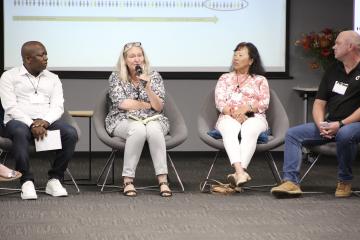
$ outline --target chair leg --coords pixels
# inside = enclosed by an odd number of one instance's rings
[[[274,159],[270,151],[269,151],[265,153],[266,158],[269,166],[272,172],[274,178],[277,184],[280,184],[282,179],[279,171],[276,164]]]
[[[358,197],[360,197],[360,191],[352,191],[352,193]]]
[[[117,151],[113,150],[108,159],[99,176],[97,180],[97,186],[101,186],[101,192],[103,192],[105,187],[117,187],[112,185],[113,186],[106,185],[107,180],[110,173],[111,169],[113,169],[114,163],[114,161],[116,157],[116,152]],[[107,168],[107,171],[105,177],[105,178],[102,184],[100,184],[100,181],[104,174],[106,170]],[[114,179],[113,180],[114,182]]]
[[[111,170],[114,170],[114,161],[116,157],[115,156],[117,151],[113,150],[107,161],[100,174],[97,180],[97,186],[101,186],[101,192],[104,192],[104,188],[107,187],[117,188],[122,189],[122,187],[113,185],[106,185],[107,180],[109,176]],[[167,154],[168,159],[172,168],[173,169],[179,184],[181,188],[181,192],[184,192],[184,187],[180,177],[174,164],[169,154]],[[151,186],[137,187],[138,190],[151,190],[159,187],[157,186],[159,185],[155,185]],[[100,183],[101,178],[104,176],[105,172],[106,172],[105,178],[103,182],[104,183]],[[113,180],[114,178],[114,171],[113,173]]]
[[[322,154],[318,154],[314,160],[313,160],[311,164],[301,178],[299,182],[299,184],[303,181],[313,167],[319,159],[321,155]],[[320,194],[325,192],[321,192],[315,191],[310,192],[306,191],[308,192],[302,192],[305,194]],[[360,197],[360,191],[352,191],[353,194],[359,197]]]
[[[0,191],[8,191],[4,193],[1,193],[0,196],[3,196],[17,193],[21,192],[21,189],[19,188],[0,188]]]
[[[167,153],[168,159],[172,167],[177,178],[179,184],[181,188],[181,191],[179,192],[184,192],[185,190],[182,182],[180,177],[174,164],[169,154],[170,153]]]
[[[320,153],[314,160],[309,167],[300,180],[299,183],[300,184],[304,179],[313,167],[318,160],[320,156]]]
[[[167,161],[171,162],[170,163],[170,165],[174,172],[176,176],[178,183],[179,184],[181,189],[178,191],[182,193],[185,191],[182,181],[180,177],[173,161],[168,152],[167,153]],[[138,190],[157,191],[157,189],[160,187],[157,185],[151,185],[147,186],[139,186],[135,188]]]
[[[105,171],[109,166],[109,164],[113,164],[114,159],[115,159],[116,152],[117,151],[113,150],[110,155],[101,171],[96,183],[98,187],[99,185],[100,187],[100,181],[103,176]]]
[[[72,181],[77,191],[77,193],[80,193],[80,190],[76,182],[69,169],[67,167],[66,172],[68,174]]]
[[[302,182],[305,178],[316,163],[319,159],[321,154],[318,154],[316,158],[311,162],[311,164],[301,178],[299,182],[300,185]],[[323,194],[326,192],[314,191],[303,191],[303,194]]]
[[[204,192],[204,189],[207,183],[211,173],[216,162],[218,158],[218,156],[220,152],[221,151],[217,151],[217,152],[211,165],[207,175],[204,182],[203,183],[201,187],[200,185],[201,191],[202,192]]]
[[[270,151],[266,151],[265,154],[265,158],[268,164],[274,178],[275,182],[276,183],[270,184],[259,185],[251,186],[245,186],[242,188],[247,189],[252,189],[268,187],[273,187],[281,183],[281,177],[278,169],[274,159]]]
[[[110,164],[108,168],[108,170],[105,177],[104,181],[102,185],[101,192],[103,192],[103,190],[107,181],[108,177],[110,172],[113,167],[113,164],[115,157],[113,157]]]
[[[21,188],[0,188],[0,190],[12,191],[6,193],[0,194],[0,196],[5,195],[11,194],[19,192],[21,192]],[[77,183],[76,182],[69,169],[67,167],[66,172],[68,174],[72,181],[76,189],[77,193],[80,193],[80,190]],[[0,150],[0,159],[2,159],[2,163],[5,164],[6,159],[7,155],[8,152],[1,149]],[[1,155],[5,154],[4,155],[4,156]],[[51,166],[51,161],[50,164]],[[40,191],[41,193],[41,190]]]

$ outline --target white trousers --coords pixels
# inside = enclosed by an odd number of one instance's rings
[[[128,177],[135,178],[136,169],[146,140],[148,142],[150,153],[153,163],[156,175],[164,174],[168,173],[167,165],[166,152],[165,138],[164,137],[167,133],[163,132],[161,125],[158,121],[149,121],[146,126],[142,122],[126,119],[124,119],[117,125],[112,135],[126,139],[124,154],[124,162],[122,174],[123,177]]]
[[[241,163],[241,166],[246,169],[248,166],[255,151],[258,137],[261,132],[267,131],[267,124],[265,119],[258,117],[253,117],[249,118],[242,124],[230,116],[226,115],[218,122],[217,127],[221,134],[223,139],[225,149],[229,158],[231,165],[238,162]],[[240,143],[238,136],[241,132],[241,141]]]

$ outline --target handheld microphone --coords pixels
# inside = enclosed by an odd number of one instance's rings
[[[136,75],[139,76],[143,73],[143,71],[140,65],[136,65],[135,68]]]
[[[140,65],[136,65],[135,68],[136,76],[140,76],[143,72],[143,70]],[[147,83],[147,81],[140,79],[140,81],[143,85],[145,87]]]

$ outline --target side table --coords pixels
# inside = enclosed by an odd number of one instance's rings
[[[293,87],[293,90],[297,92],[303,100],[304,118],[304,123],[307,123],[308,119],[308,101],[309,97],[311,97],[315,96],[318,90],[318,87],[303,87],[295,86],[297,87]]]
[[[88,124],[89,128],[89,134],[88,151],[89,169],[88,174],[89,172],[88,179],[82,179],[85,180],[90,180],[91,182],[92,176],[92,169],[91,165],[92,159],[92,154],[91,135],[91,129],[92,125],[91,122],[93,114],[93,111],[68,111],[71,116],[73,117],[88,118],[89,122]]]
[[[318,90],[318,87],[301,87],[297,86],[292,88],[294,89],[292,90],[296,91],[303,100],[304,118],[304,123],[307,123],[308,119],[308,101],[309,97],[311,97],[315,96]],[[316,160],[315,159],[310,152],[308,148],[304,147],[302,149],[303,156],[302,154],[303,159],[310,163],[312,163]]]

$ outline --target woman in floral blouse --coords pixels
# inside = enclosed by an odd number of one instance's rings
[[[155,170],[159,183],[160,191],[160,195],[164,197],[170,197],[172,193],[168,185],[167,176],[168,172],[167,167],[165,137],[169,130],[169,120],[162,114],[165,98],[165,90],[162,78],[158,72],[150,70],[149,62],[146,56],[143,48],[140,42],[133,42],[125,44],[118,61],[117,67],[117,71],[113,72],[109,78],[109,96],[111,102],[109,112],[105,120],[106,129],[110,135],[120,137],[126,140],[124,155],[124,162],[122,174],[124,183],[124,195],[129,196],[136,196],[137,192],[133,183],[136,169],[145,141],[149,142],[148,143]]]
[[[269,88],[267,80],[264,76],[264,70],[257,48],[251,43],[242,42],[237,45],[234,51],[232,62],[231,72],[222,75],[218,80],[215,91],[215,100],[217,109],[221,112],[215,127],[220,131],[223,139],[225,149],[232,165],[236,172],[228,175],[227,180],[234,186],[240,186],[251,179],[246,170],[255,151],[258,136],[268,128],[265,113],[268,107],[270,95],[269,94]],[[241,134],[241,143],[238,137],[239,133]]]

